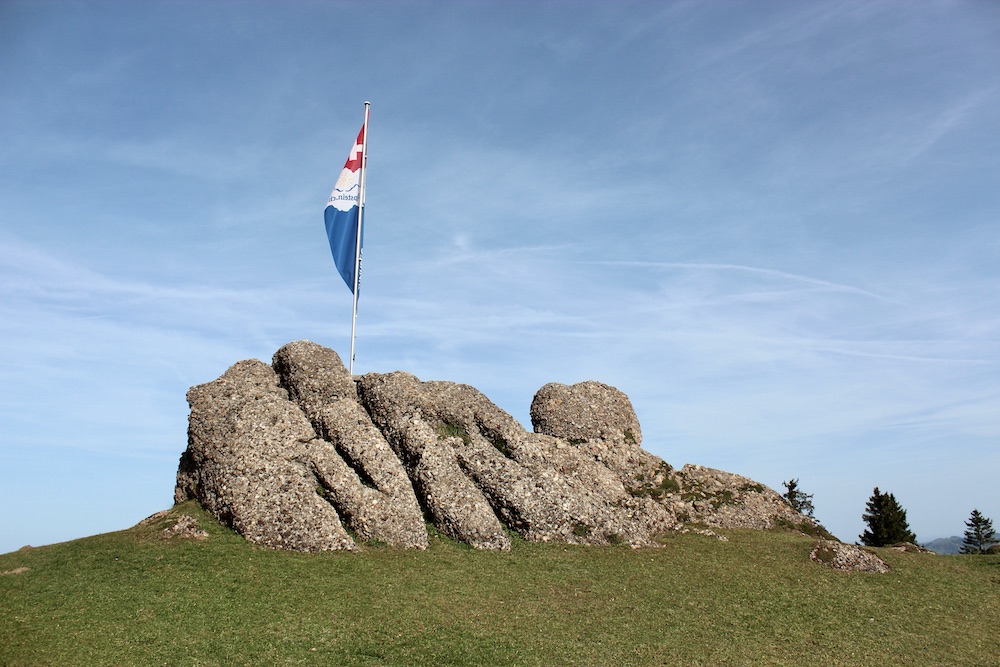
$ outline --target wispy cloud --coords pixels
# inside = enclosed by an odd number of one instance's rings
[[[899,140],[909,142],[909,149],[897,151],[906,163],[912,163],[937,146],[949,135],[965,128],[974,127],[979,124],[970,122],[975,114],[994,114],[997,106],[1000,89],[992,87],[972,91],[963,95],[959,100],[949,99],[941,100],[938,104],[922,110],[910,117],[897,118],[897,122],[909,129],[907,135]]]
[[[831,291],[848,292],[887,302],[891,300],[867,290],[852,286],[837,283],[812,277],[768,268],[730,264],[698,263],[636,261],[615,261],[613,262],[594,262],[600,264],[669,269],[683,269],[713,271],[724,271],[743,272],[782,279],[787,281],[812,285]]]

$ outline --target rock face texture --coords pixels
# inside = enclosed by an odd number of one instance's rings
[[[354,542],[345,530],[334,507],[317,493],[317,477],[311,466],[313,452],[333,447],[318,438],[301,410],[291,402],[272,368],[255,359],[237,363],[216,381],[190,389],[187,396],[192,411],[189,420],[189,444],[181,459],[175,493],[176,502],[196,497],[202,505],[249,540],[273,547],[304,551],[353,548]]]
[[[702,523],[710,527],[725,528],[745,528],[765,530],[772,529],[779,525],[811,528],[815,523],[794,510],[773,490],[746,477],[714,469],[688,464],[674,474],[679,491],[667,501],[673,513],[687,521]]]
[[[510,548],[505,526],[532,540],[580,543],[605,543],[623,541],[635,545],[651,544],[653,534],[670,529],[675,523],[662,505],[630,495],[616,474],[574,446],[557,438],[530,433],[473,387],[445,382],[422,382],[408,373],[368,374],[358,380],[359,400],[400,457],[431,519],[445,534],[479,548]]]
[[[404,371],[351,377],[335,351],[303,340],[279,348],[270,366],[256,360],[239,361],[217,380],[190,389],[189,441],[178,470],[175,501],[193,498],[251,541],[270,547],[308,551],[355,548],[356,544],[375,541],[398,547],[425,548],[428,543],[426,521],[452,538],[480,549],[509,549],[512,531],[529,540],[585,544],[655,545],[658,536],[687,525],[768,529],[778,525],[816,527],[811,519],[793,511],[776,492],[739,475],[690,465],[678,470],[642,448],[640,424],[626,394],[598,382],[544,385],[535,396],[530,411],[534,432],[529,432],[474,387],[449,382],[423,381]]]
[[[848,572],[864,572],[880,574],[888,573],[890,569],[887,563],[873,553],[856,545],[851,545],[829,540],[821,540],[814,547],[810,554],[810,560],[821,563],[833,569]]]
[[[325,497],[336,509],[350,529],[363,539],[381,541],[392,546],[424,548],[427,544],[427,535],[420,506],[401,463],[386,440],[358,402],[354,382],[336,352],[307,341],[297,341],[283,346],[274,356],[273,365],[291,400],[296,403],[328,446],[316,452],[311,464]]]

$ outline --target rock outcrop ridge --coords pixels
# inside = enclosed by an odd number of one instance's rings
[[[773,490],[739,475],[688,464],[679,470],[641,448],[641,428],[628,396],[613,387],[596,382],[544,385],[535,396],[530,411],[534,432],[529,432],[474,387],[450,382],[422,381],[406,372],[370,373],[353,379],[335,351],[307,341],[295,341],[277,350],[270,366],[258,360],[239,361],[216,380],[191,388],[188,445],[179,465],[175,501],[194,499],[249,540],[269,547],[307,551],[351,549],[367,541],[420,550],[428,545],[427,521],[447,536],[480,549],[509,549],[513,532],[529,540],[585,544],[655,545],[659,536],[690,524],[711,528],[743,527],[767,529],[779,524],[815,528],[814,521],[796,512]]]

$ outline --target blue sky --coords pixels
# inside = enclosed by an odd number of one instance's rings
[[[364,282],[358,323],[357,372],[407,370],[423,378],[472,383],[526,425],[533,392],[546,383],[596,379],[629,394],[642,424],[644,446],[677,467],[690,462],[744,474],[777,489],[791,477],[814,496],[817,517],[844,541],[856,540],[873,487],[896,494],[920,540],[961,533],[973,507],[999,521],[1000,419],[1000,5],[980,2],[571,2],[367,3],[6,1],[0,9],[0,552],[125,528],[170,504],[177,461],[186,444],[187,388],[215,378],[238,359],[269,358],[281,344],[304,337],[349,354],[351,297],[334,269],[323,229],[323,206],[361,123],[364,100],[372,101]]]

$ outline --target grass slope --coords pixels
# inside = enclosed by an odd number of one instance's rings
[[[660,549],[542,545],[517,540],[511,553],[477,552],[436,535],[427,553],[371,547],[360,553],[301,554],[271,551],[251,546],[190,503],[174,509],[194,515],[212,536],[203,542],[162,536],[174,520],[0,556],[0,665],[495,665],[881,665],[885,664],[996,665],[1000,660],[996,623],[1000,616],[1000,556],[939,556],[879,550],[894,569],[889,575],[839,573],[807,560],[813,540],[790,532],[730,531],[728,543],[697,535],[674,536]]]

